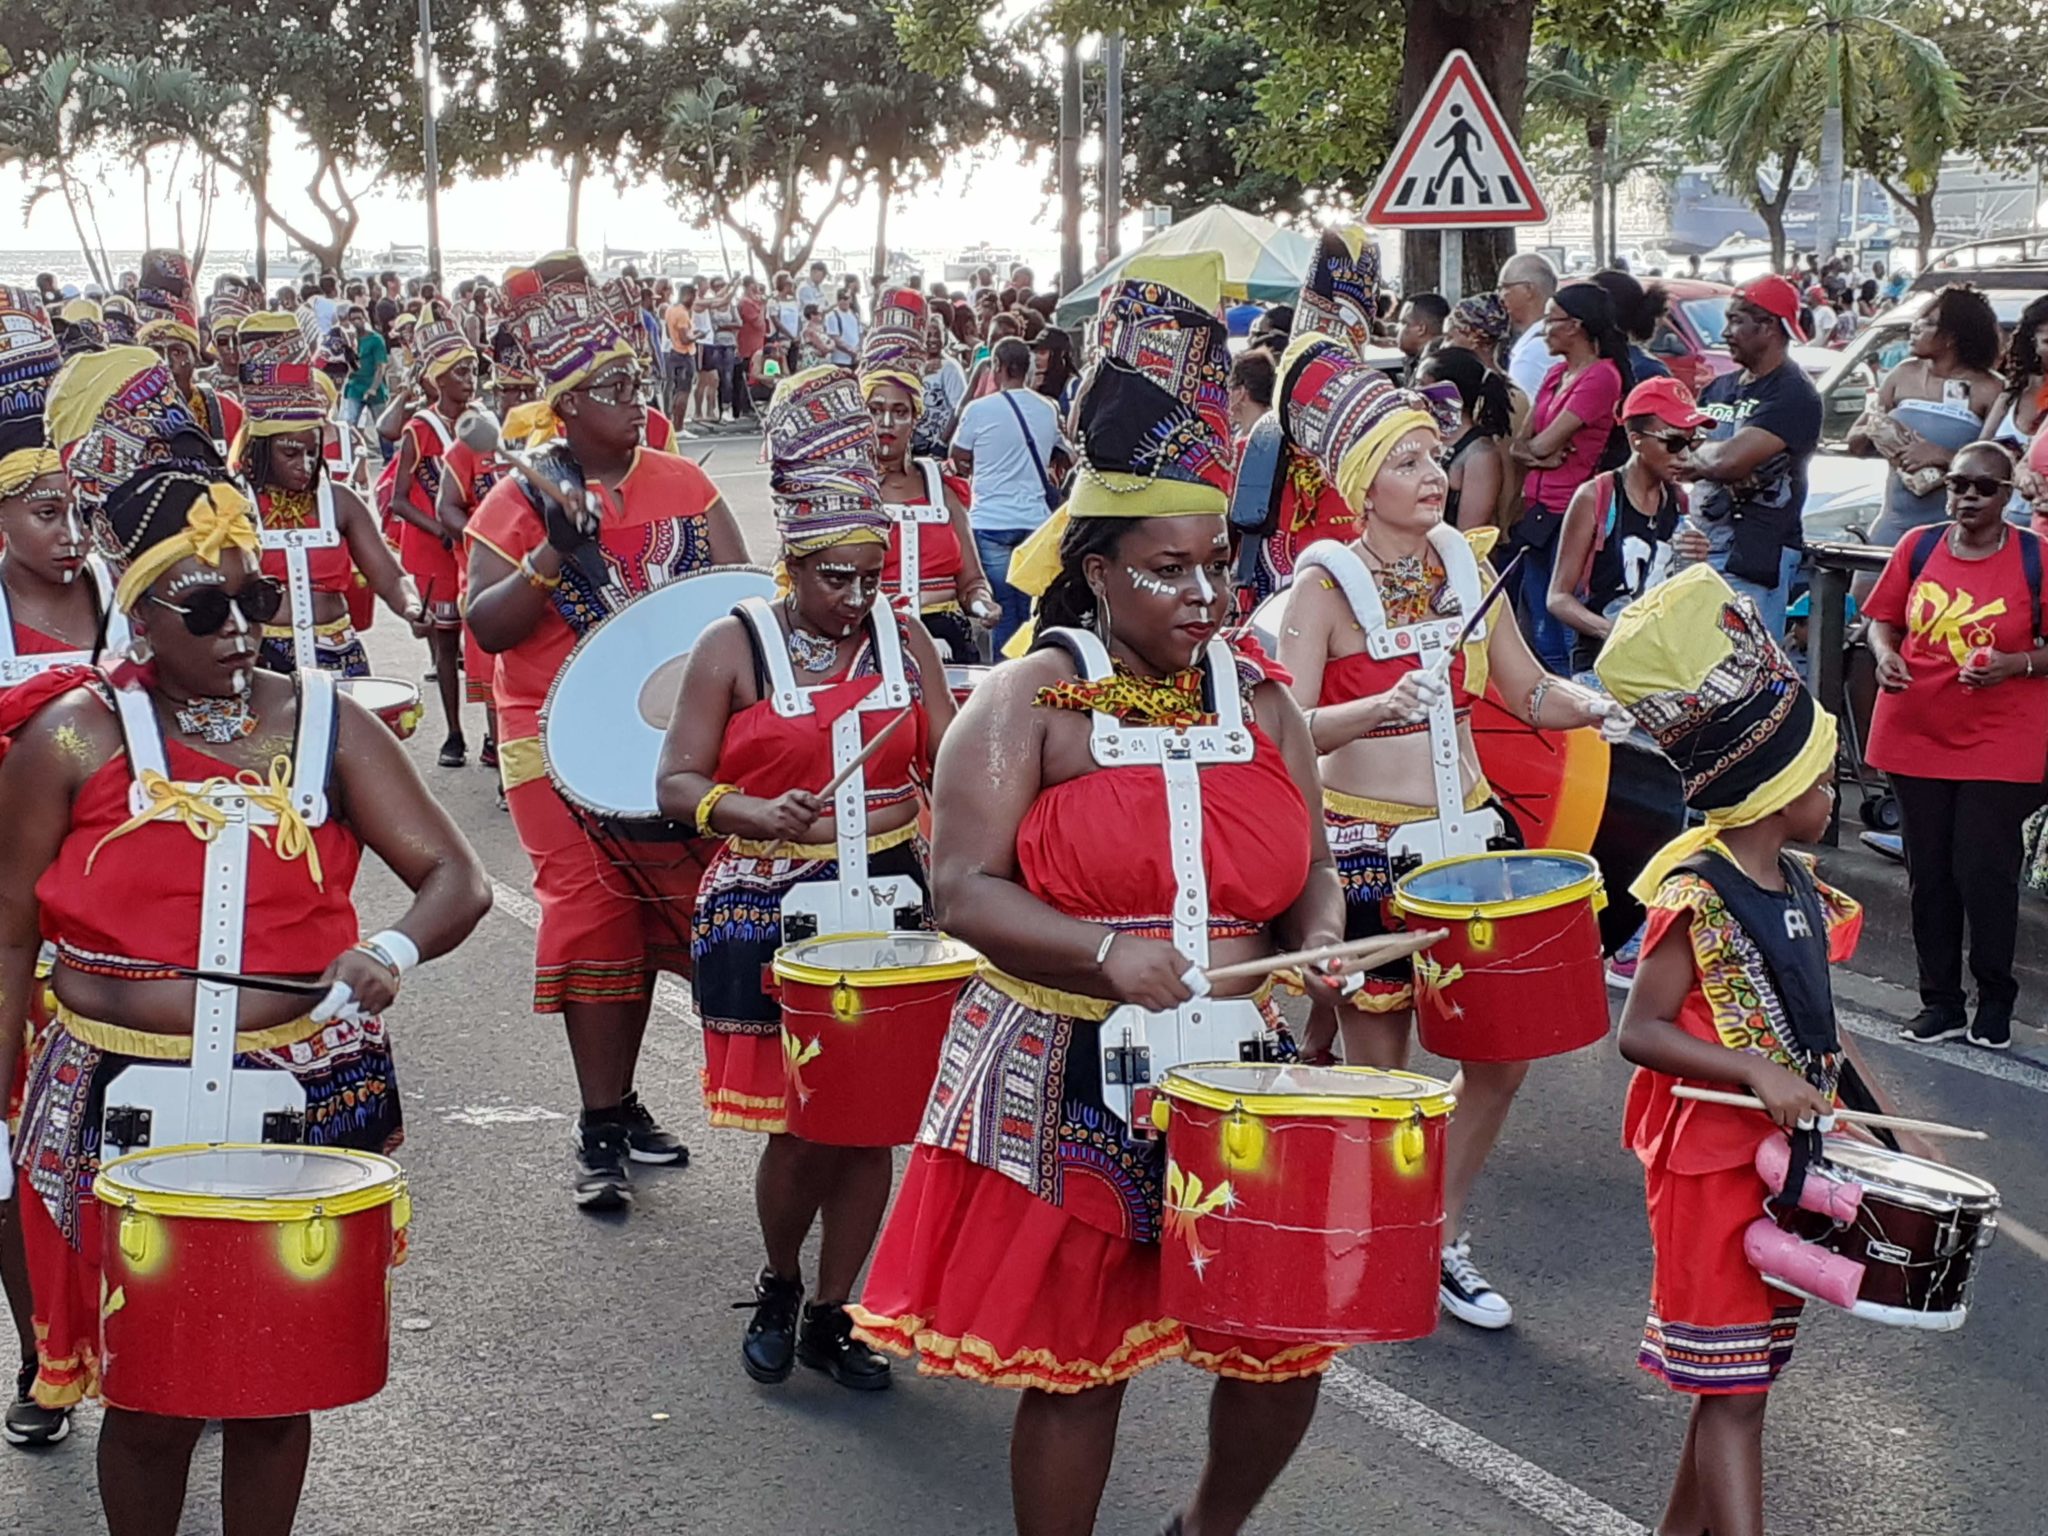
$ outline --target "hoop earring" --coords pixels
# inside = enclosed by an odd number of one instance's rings
[[[1096,601],[1091,621],[1091,625],[1098,639],[1107,647],[1111,637],[1112,625],[1108,599],[1106,591],[1100,591],[1095,593]]]
[[[127,652],[129,659],[139,666],[146,665],[153,660],[153,647],[145,634],[135,633],[131,637]]]

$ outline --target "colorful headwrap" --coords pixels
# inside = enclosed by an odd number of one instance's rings
[[[1374,477],[1401,435],[1421,427],[1441,437],[1437,419],[1422,396],[1395,387],[1379,370],[1366,366],[1343,346],[1322,336],[1310,335],[1295,338],[1282,356],[1276,399],[1285,441],[1314,458],[1352,511],[1360,513]]]
[[[239,287],[223,287],[208,300],[205,310],[205,329],[209,337],[216,337],[223,329],[234,330],[244,320],[256,312],[256,307]]]
[[[1687,805],[1705,814],[1704,824],[1688,830],[1656,852],[1630,890],[1647,903],[1671,870],[1713,842],[1722,831],[1754,824],[1792,804],[1819,781],[1835,761],[1837,730],[1835,717],[1817,706],[1749,597],[1738,597],[1717,570],[1700,563],[1631,602],[1618,616],[1594,666],[1601,683],[1653,737],[1682,775]]]
[[[1364,227],[1354,224],[1323,230],[1297,303],[1290,339],[1319,334],[1345,345],[1360,357],[1371,340],[1371,323],[1376,311],[1381,258],[1378,246]]]
[[[322,428],[336,398],[332,380],[316,366],[302,317],[278,311],[265,311],[249,315],[237,329],[240,353],[238,376],[247,417],[246,433],[252,436],[272,436]]]
[[[1008,581],[1033,596],[1043,592],[1060,570],[1059,546],[1072,517],[1144,517],[1226,512],[1235,469],[1225,390],[1230,362],[1225,324],[1218,318],[1224,271],[1221,253],[1209,251],[1177,256],[1132,258],[1117,284],[1104,291],[1095,324],[1095,355],[1076,397],[1080,475],[1069,500],[1012,554]]]
[[[111,346],[137,345],[141,320],[135,303],[124,294],[117,293],[107,296],[101,303],[102,323],[107,344]]]
[[[875,431],[855,375],[845,367],[820,366],[786,377],[778,386],[763,418],[764,446],[771,465],[770,493],[785,557],[797,558],[843,543],[887,543],[892,524],[884,508],[875,456]]]
[[[1450,323],[1470,332],[1489,346],[1497,346],[1512,328],[1511,319],[1498,293],[1489,291],[1462,300],[1451,309]]]
[[[62,363],[54,333],[39,297],[24,289],[0,285],[0,498],[12,497],[40,476],[61,470],[61,461],[47,442],[43,420],[49,382]]]
[[[609,362],[635,359],[634,345],[611,316],[608,306],[597,292],[582,257],[571,251],[545,257],[533,267],[509,270],[502,286],[508,324],[539,375],[545,401],[551,406]]]
[[[926,297],[913,288],[886,288],[877,298],[872,322],[862,340],[858,368],[862,396],[871,400],[876,386],[891,382],[909,391],[913,413],[922,414],[923,405],[926,317]]]
[[[477,361],[477,354],[460,327],[448,322],[430,321],[420,325],[415,337],[415,350],[427,379],[437,379],[466,361]]]
[[[223,468],[213,444],[193,418],[189,402],[180,396],[165,364],[147,348],[127,347],[78,355],[68,360],[51,383],[44,419],[51,443],[58,450],[82,510],[96,512],[119,485],[147,468],[166,463],[206,478],[218,478]],[[106,545],[106,531],[95,518],[95,531]]]
[[[59,346],[60,356],[68,358],[85,353],[105,351],[108,344],[102,306],[95,300],[80,298],[66,302],[52,324]]]
[[[146,346],[182,340],[197,354],[201,346],[194,306],[190,266],[181,252],[158,249],[143,252],[135,297],[136,308],[141,322],[136,339]]]
[[[107,501],[101,515],[108,559],[117,576],[115,599],[124,611],[133,612],[153,581],[178,562],[191,557],[217,567],[228,549],[239,548],[253,556],[260,554],[260,540],[250,501],[233,483],[161,464],[125,481]]]
[[[640,289],[637,280],[620,275],[607,280],[599,287],[599,297],[615,326],[632,347],[636,356],[644,364],[652,362],[652,344],[646,326],[641,320]]]
[[[539,376],[522,348],[513,337],[501,334],[493,348],[492,371],[493,384],[498,388],[519,387],[538,389],[540,385]]]

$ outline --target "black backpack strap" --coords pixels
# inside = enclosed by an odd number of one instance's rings
[[[1917,581],[1940,541],[1948,531],[1946,523],[1933,525],[1921,531],[1909,555],[1908,572],[1909,583]]]
[[[2042,596],[2043,576],[2043,562],[2040,538],[2028,530],[2016,528],[2020,541],[2020,555],[2030,603],[2030,622],[2029,635],[2030,647],[2042,639],[2043,600]]]

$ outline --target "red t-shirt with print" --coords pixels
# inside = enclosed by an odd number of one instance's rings
[[[2048,678],[2014,678],[1980,689],[1962,684],[1960,670],[1976,647],[2018,654],[2032,648],[2031,605],[2020,542],[2034,536],[2014,527],[1997,553],[1975,561],[1956,557],[1945,530],[1915,580],[1908,575],[1914,551],[1929,535],[1916,529],[1896,546],[1863,612],[1905,631],[1898,650],[1912,678],[1905,691],[1877,695],[1866,758],[1876,768],[1918,777],[2024,783],[2040,782],[2048,765]]]

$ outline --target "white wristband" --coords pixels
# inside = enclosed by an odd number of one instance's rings
[[[394,974],[401,976],[421,963],[418,946],[406,935],[395,929],[386,929],[362,941],[360,947],[389,962]]]

